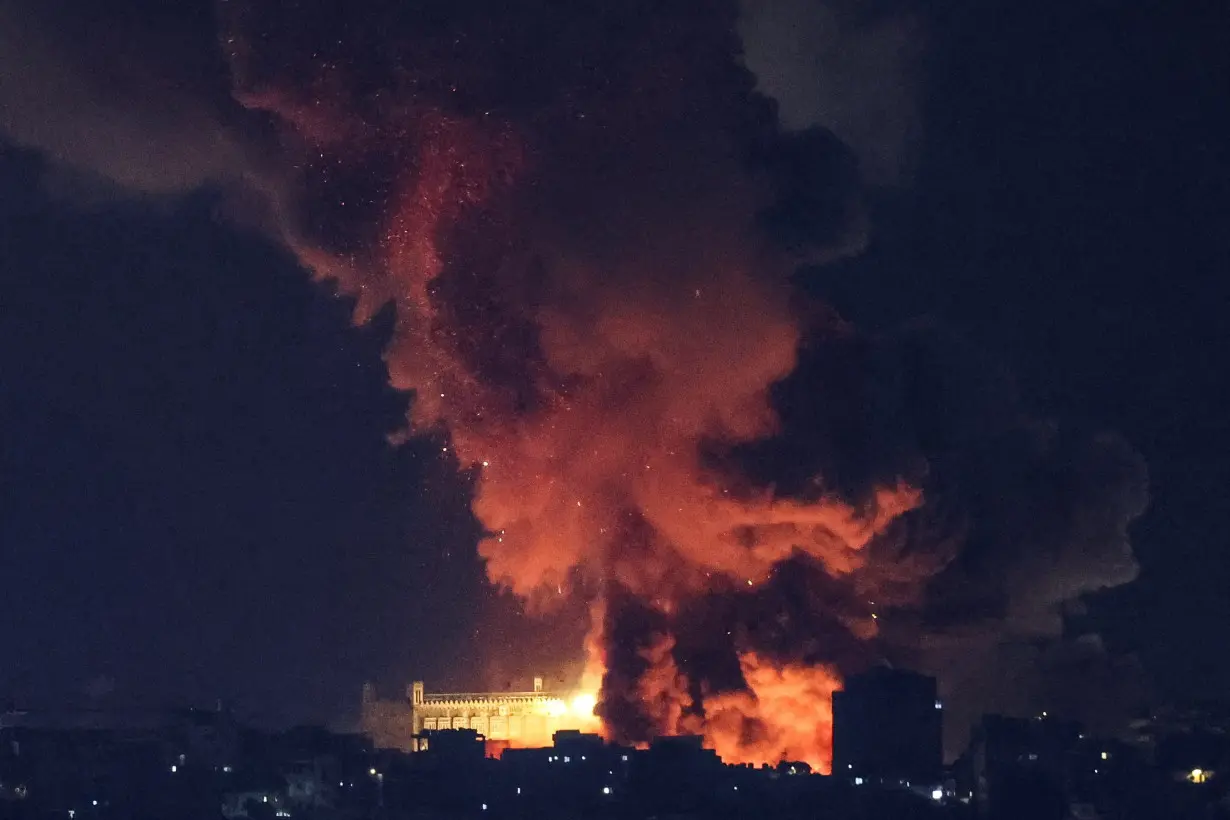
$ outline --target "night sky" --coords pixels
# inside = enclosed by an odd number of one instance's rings
[[[213,185],[209,163],[184,162],[169,190],[133,198],[79,172],[88,163],[115,172],[117,158],[159,145],[132,135],[194,123],[193,109],[161,109],[158,94],[170,88],[227,117],[227,83],[209,2],[57,2],[0,9],[0,71],[0,579],[0,696],[23,705],[161,705],[226,700],[260,721],[330,720],[353,710],[363,680],[393,690],[415,676],[440,687],[499,682],[470,641],[492,640],[492,612],[508,611],[482,577],[466,485],[432,439],[389,445],[410,399],[389,389],[380,355],[391,328],[387,315],[355,330],[347,301],[311,281],[292,256],[262,236]],[[1144,455],[1150,472],[1151,506],[1132,531],[1142,574],[1134,584],[1089,599],[1088,619],[1116,651],[1137,652],[1164,699],[1216,697],[1230,687],[1230,542],[1230,423],[1224,410],[1230,342],[1230,155],[1225,78],[1230,75],[1230,18],[1220,4],[1189,3],[1124,13],[1117,4],[1078,0],[1047,11],[1016,3],[884,2],[883,14],[913,14],[922,33],[904,91],[912,112],[898,171],[869,182],[873,240],[862,257],[799,272],[797,281],[865,330],[882,333],[919,320],[941,325],[1007,366],[1031,412],[1083,429],[1118,431]],[[89,84],[68,84],[55,65],[90,68]],[[111,124],[120,105],[139,112],[132,133]],[[879,148],[851,131],[855,153]]]

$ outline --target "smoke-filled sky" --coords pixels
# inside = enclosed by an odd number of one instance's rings
[[[0,6],[0,575],[4,582],[2,695],[22,703],[229,701],[265,721],[322,720],[345,714],[366,678],[393,690],[413,676],[436,688],[510,685],[536,670],[575,675],[587,642],[607,671],[600,710],[618,736],[699,730],[805,756],[817,739],[786,736],[774,720],[783,687],[821,698],[839,676],[885,659],[934,671],[955,710],[1050,708],[1108,720],[1092,708],[1211,694],[1230,682],[1225,656],[1206,651],[1230,636],[1226,540],[1224,370],[1229,162],[1220,134],[1227,28],[1197,9],[1126,14],[1111,27],[1093,2],[1045,14],[1012,6],[893,2],[599,3],[323,3],[9,1]]]

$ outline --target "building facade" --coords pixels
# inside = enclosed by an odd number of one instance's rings
[[[372,684],[368,683],[363,688],[359,732],[369,738],[375,749],[394,749],[405,752],[413,751],[414,727],[409,692],[405,698],[387,699],[378,698]]]
[[[424,734],[447,729],[465,729],[475,731],[494,747],[549,746],[556,730],[593,730],[598,720],[593,716],[594,698],[581,695],[570,699],[544,690],[542,678],[534,678],[534,691],[522,692],[453,693],[428,693],[423,682],[415,682],[408,688],[406,701],[384,701],[376,699],[369,687],[364,688],[362,728],[376,747],[416,751],[423,745]]]

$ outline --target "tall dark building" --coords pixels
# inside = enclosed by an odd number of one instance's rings
[[[913,787],[939,783],[942,775],[942,704],[938,701],[936,679],[912,672],[887,668],[876,668],[867,673],[849,678],[843,689],[833,694],[833,774],[856,781],[906,783]]]
[[[1030,720],[987,714],[973,730],[969,752],[974,778],[974,795],[978,805],[986,811],[1018,798],[1020,789],[1026,788],[1037,791],[1041,785],[1067,792],[1069,786],[1070,774],[1076,770],[1080,743],[1084,736],[1078,723],[1056,719],[1043,714]]]

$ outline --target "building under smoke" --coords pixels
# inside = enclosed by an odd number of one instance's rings
[[[525,692],[428,693],[423,682],[415,682],[408,688],[406,700],[377,700],[371,685],[365,686],[361,719],[362,731],[371,738],[375,747],[417,751],[423,734],[448,729],[473,730],[495,748],[550,745],[553,735],[560,730],[582,730],[596,728],[598,719],[594,717],[595,697],[584,693],[567,696],[543,690],[543,678],[534,678],[534,690]]]
[[[1001,676],[1000,645],[1018,637],[1060,640],[1066,602],[1136,577],[1127,529],[1147,501],[1146,469],[1138,455],[1113,437],[1074,437],[1030,418],[999,369],[930,330],[866,337],[797,286],[801,272],[861,252],[868,242],[866,193],[852,152],[828,131],[782,132],[773,103],[758,94],[739,47],[739,2],[467,4],[435,0],[429,14],[405,14],[402,1],[339,5],[336,15],[309,15],[272,0],[235,0],[217,5],[234,97],[265,125],[253,151],[270,157],[271,225],[313,275],[353,300],[354,321],[388,329],[384,358],[391,386],[410,395],[406,433],[439,435],[441,467],[467,475],[486,576],[554,627],[589,611],[588,634],[571,659],[594,662],[606,735],[624,744],[698,733],[728,762],[805,761],[822,772],[831,765],[830,695],[843,676],[875,657],[928,657],[937,642],[971,667]],[[466,727],[501,742],[542,744],[574,718],[570,701],[540,693],[416,695],[407,703],[371,707],[389,721],[379,743],[412,747],[415,732]],[[930,756],[939,715],[866,718],[880,744],[907,718]],[[923,658],[953,686],[956,660]]]
[[[1036,717],[1027,719],[987,714],[973,730],[969,752],[975,801],[984,810],[995,808],[1022,783],[1043,784],[1066,791],[1071,787],[1069,774],[1074,771],[1080,743],[1084,737],[1080,723],[1057,719],[1044,713]]]
[[[833,694],[833,773],[859,781],[893,783],[914,787],[939,783],[942,773],[942,705],[937,698],[936,679],[915,673],[887,668],[875,668],[868,673],[848,678],[843,689]]]

